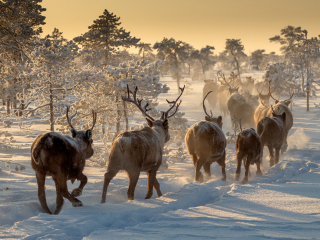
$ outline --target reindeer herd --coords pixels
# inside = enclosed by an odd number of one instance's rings
[[[200,170],[202,166],[207,177],[211,176],[210,167],[213,162],[217,162],[220,166],[222,171],[222,180],[226,181],[225,165],[227,140],[222,130],[222,116],[214,117],[211,110],[209,115],[205,106],[206,99],[213,110],[218,103],[224,116],[230,115],[234,125],[237,118],[247,129],[243,130],[240,123],[241,130],[236,141],[236,159],[237,165],[236,182],[239,178],[243,159],[245,170],[245,175],[242,181],[243,184],[247,183],[250,174],[249,169],[250,165],[256,164],[257,168],[256,176],[262,175],[261,166],[264,146],[268,147],[270,159],[270,167],[278,163],[280,151],[286,151],[287,145],[287,135],[293,124],[292,114],[288,106],[291,101],[293,94],[288,100],[282,101],[274,99],[269,84],[268,93],[264,96],[257,88],[258,96],[252,95],[254,80],[250,77],[243,83],[232,73],[228,81],[222,72],[218,72],[217,77],[220,84],[216,81],[206,80],[203,90],[203,108],[205,115],[205,120],[193,124],[188,130],[185,137],[185,142],[195,168],[195,181],[203,182],[204,178]],[[178,102],[184,91],[184,87],[180,89],[180,94],[175,101],[166,101],[171,105],[167,111],[163,112],[161,118],[157,120],[148,115],[148,104],[142,106],[142,99],[137,98],[137,86],[132,93],[127,84],[127,97],[122,97],[123,101],[133,103],[142,113],[146,118],[148,126],[136,131],[127,131],[118,135],[113,141],[110,153],[108,166],[104,178],[101,203],[105,203],[107,191],[110,182],[120,170],[124,170],[128,175],[129,185],[127,192],[128,200],[133,200],[136,185],[141,172],[146,172],[148,177],[148,185],[146,199],[152,198],[153,187],[159,196],[162,195],[159,182],[156,177],[157,171],[161,165],[164,146],[170,139],[168,119],[175,115],[182,101]],[[82,202],[76,198],[81,195],[83,189],[87,182],[87,178],[83,173],[86,159],[90,158],[94,153],[92,146],[92,131],[96,121],[97,114],[92,110],[93,124],[91,128],[85,131],[76,131],[71,124],[71,120],[77,113],[69,118],[69,107],[67,107],[66,116],[68,123],[71,128],[71,136],[64,135],[54,132],[50,132],[37,136],[31,147],[31,166],[35,170],[38,187],[38,197],[44,212],[51,214],[46,202],[45,187],[45,176],[52,176],[56,186],[56,208],[53,214],[59,214],[63,204],[63,198],[68,199],[74,207],[82,206]],[[67,186],[68,179],[73,183],[76,179],[80,181],[79,187],[73,190],[70,195]],[[274,106],[270,105],[270,97],[275,100]]]

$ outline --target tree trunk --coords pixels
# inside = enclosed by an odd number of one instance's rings
[[[175,62],[176,68],[176,76],[177,80],[178,94],[180,93],[180,89],[179,91],[180,87],[180,80],[179,67],[177,57]]]
[[[6,102],[7,106],[6,104],[6,110],[8,116],[10,113],[10,99],[8,98]]]
[[[124,113],[124,115],[126,123],[126,131],[130,130],[129,129],[128,113],[127,111],[129,111],[127,109],[127,105],[125,101],[123,101]]]
[[[50,106],[50,131],[54,131],[54,114],[53,110],[54,112],[53,105],[53,95],[52,84],[50,80],[50,87],[49,91],[50,95],[49,98],[50,96],[50,103],[49,108]]]
[[[240,70],[239,63],[235,55],[234,56],[234,60],[235,60],[238,73],[238,79],[241,80],[240,75]]]
[[[118,97],[117,95],[115,100],[117,105],[117,109],[116,124],[116,130],[114,138],[115,139],[118,135],[120,131],[120,128],[121,124],[120,126],[121,122],[120,124],[121,116],[121,111],[119,110],[119,106]]]

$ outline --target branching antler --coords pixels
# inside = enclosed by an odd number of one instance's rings
[[[206,112],[205,101],[206,97],[212,92],[214,91],[209,91],[205,97],[204,96],[203,103],[203,108],[206,115],[211,118],[213,117],[212,110],[211,112],[211,116]]]
[[[180,98],[184,91],[185,87],[185,84],[183,88],[178,87],[181,91],[180,95],[178,97],[175,101],[171,101],[171,102],[166,99],[166,100],[168,104],[172,104],[172,106],[165,112],[162,111],[162,113],[161,120],[165,120],[171,117],[176,114],[177,111],[182,101],[180,100],[181,101],[176,105],[176,103],[178,103],[177,102]],[[175,105],[177,106],[176,107],[176,108],[174,112],[174,113],[169,116],[168,117],[169,112],[173,109]]]
[[[136,96],[137,90],[138,92],[138,87],[135,88],[134,92],[131,92],[129,89],[128,83],[127,85],[127,91],[128,97],[126,98],[122,96],[122,100],[125,101],[130,102],[135,104],[143,114],[144,115],[148,118],[153,121],[155,121],[151,116],[147,114],[147,111],[151,110],[147,108],[149,104],[148,103],[143,107],[142,108],[141,103],[143,99],[138,99]],[[130,98],[130,92],[133,96],[133,99]]]
[[[224,74],[220,71],[217,72],[218,81],[223,85],[228,85],[231,89],[232,87],[227,81]],[[226,84],[223,83],[222,80],[220,80],[221,77]]]
[[[67,108],[66,115],[69,126],[73,129],[74,128],[71,123],[72,118],[76,116],[75,115],[77,114],[77,110],[74,115],[73,115],[69,118],[68,114],[69,112],[69,108],[71,107],[67,106]]]

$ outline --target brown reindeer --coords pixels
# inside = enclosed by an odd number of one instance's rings
[[[211,116],[206,112],[206,108],[204,103],[206,98],[211,92],[209,92],[203,100],[203,108],[206,115],[205,118],[206,121],[201,121],[191,126],[188,130],[185,137],[185,141],[188,151],[191,156],[193,163],[195,167],[195,181],[203,182],[203,176],[200,170],[203,165],[206,175],[210,177],[211,175],[210,167],[213,162],[217,162],[221,166],[222,170],[222,180],[225,181],[226,179],[225,166],[225,157],[226,139],[224,134],[222,130],[222,117],[214,118],[211,111]]]
[[[275,100],[275,104],[273,107],[273,109],[269,108],[269,110],[267,114],[268,117],[272,117],[273,111],[277,114],[280,115],[284,112],[286,113],[286,123],[285,136],[284,142],[281,148],[281,153],[286,152],[288,146],[287,141],[287,136],[289,132],[293,125],[293,116],[291,111],[289,107],[288,107],[292,100],[294,94],[293,92],[289,99],[282,101],[276,99],[271,95],[270,95],[273,100]]]
[[[133,200],[135,188],[141,171],[147,172],[148,178],[148,189],[146,199],[152,198],[153,192],[153,186],[157,192],[158,196],[161,196],[160,185],[156,177],[156,173],[162,162],[162,155],[164,144],[170,140],[168,121],[168,119],[176,113],[181,103],[176,104],[185,89],[180,87],[181,93],[175,101],[171,102],[167,101],[171,106],[168,111],[162,113],[161,119],[155,120],[147,114],[147,103],[143,108],[141,105],[142,100],[136,98],[136,94],[138,90],[137,86],[132,94],[129,90],[129,88],[127,84],[128,97],[126,98],[122,97],[123,100],[129,102],[134,103],[146,118],[148,126],[150,126],[137,131],[131,131],[125,132],[117,136],[113,141],[109,157],[109,163],[104,178],[104,182],[101,203],[105,203],[108,185],[115,175],[121,170],[123,170],[127,172],[129,180],[129,185],[127,193],[128,197],[128,200]],[[174,113],[168,116],[169,112],[176,106]],[[133,99],[130,98],[130,92],[133,96]]]
[[[259,136],[253,128],[249,128],[244,130],[240,132],[237,138],[236,145],[236,157],[237,161],[236,180],[237,181],[239,180],[241,169],[241,163],[244,158],[245,175],[242,181],[243,185],[244,184],[248,182],[249,170],[249,166],[255,164],[257,165],[257,169],[256,174],[257,176],[261,176],[262,174],[260,167],[262,150],[263,150],[261,140]]]
[[[76,113],[70,118],[68,117],[69,107],[67,107],[66,117],[71,128],[72,137],[55,132],[50,132],[38,135],[31,146],[31,163],[32,167],[35,171],[38,185],[38,198],[43,209],[47,214],[52,214],[47,205],[45,191],[45,180],[46,176],[52,176],[56,186],[56,208],[53,214],[58,214],[61,210],[64,201],[63,198],[68,199],[74,207],[82,206],[82,202],[76,198],[82,194],[82,191],[87,182],[87,178],[83,173],[86,159],[90,158],[94,152],[92,146],[92,130],[96,121],[96,113],[93,112],[93,124],[91,128],[85,131],[76,131],[71,124],[71,120],[76,114]],[[70,195],[67,186],[67,180],[71,180],[73,184],[74,180],[80,180],[80,186],[72,191]]]
[[[270,166],[274,166],[273,165],[278,163],[279,161],[280,150],[283,143],[284,143],[286,131],[286,113],[284,112],[280,115],[275,113],[271,105],[272,113],[272,118],[268,117],[264,117],[264,118],[260,120],[257,126],[257,132],[261,139],[262,145],[263,146],[267,146],[269,151],[270,162]],[[272,149],[275,149],[275,153],[274,155],[274,150]],[[262,159],[262,155],[261,153],[261,157]]]

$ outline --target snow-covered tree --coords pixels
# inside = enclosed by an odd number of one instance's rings
[[[197,55],[197,58],[201,65],[203,75],[204,73],[210,69],[210,67],[214,66],[216,62],[212,59],[213,55],[213,50],[216,49],[212,46],[207,45],[205,48],[203,48],[195,53],[193,54]]]
[[[178,91],[179,91],[180,85],[180,80],[182,79],[181,72],[181,65],[184,61],[184,60],[187,56],[186,47],[185,43],[181,41],[176,41],[175,39],[171,38],[169,39],[165,38],[160,42],[158,42],[154,44],[153,48],[155,49],[163,56],[167,66],[168,66],[173,78],[177,80]]]
[[[240,76],[240,62],[241,58],[245,57],[246,55],[244,52],[244,46],[241,41],[241,39],[227,39],[225,48],[229,54],[233,56],[234,62],[235,63],[238,74],[237,75],[239,80],[241,79]]]
[[[97,54],[97,58],[104,56],[100,59],[100,64],[106,66],[110,64],[112,59],[112,56],[121,50],[120,48],[127,48],[132,46],[136,46],[140,39],[131,36],[130,33],[121,27],[120,17],[118,17],[112,13],[105,9],[102,15],[100,15],[98,19],[96,19],[92,25],[88,27],[89,31],[85,33],[78,37],[74,38],[74,41],[81,45],[85,51],[94,50],[90,52]]]

